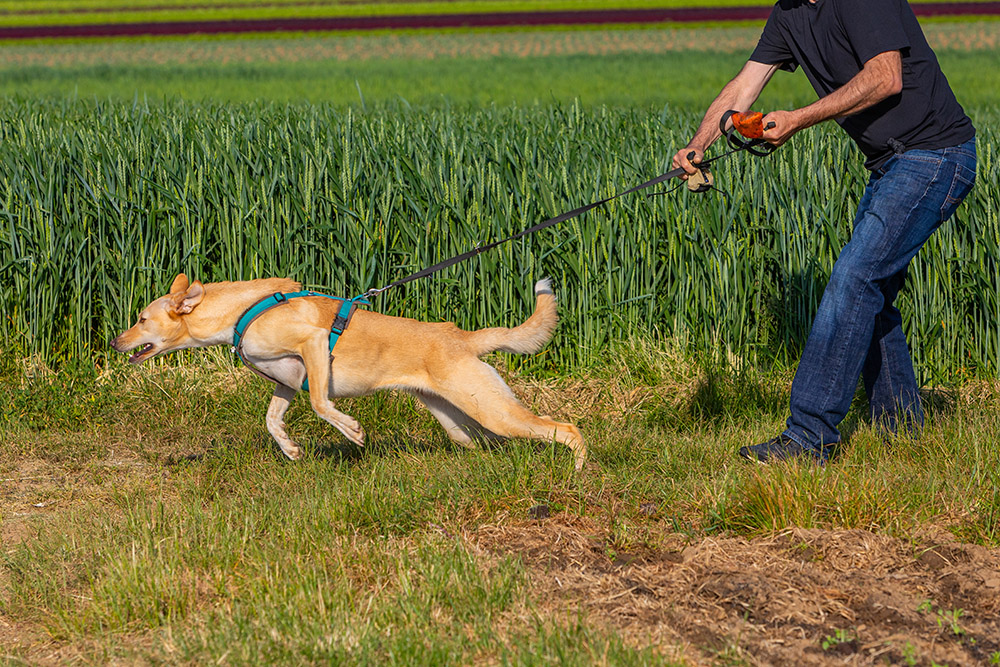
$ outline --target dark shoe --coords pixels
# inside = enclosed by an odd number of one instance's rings
[[[821,452],[803,447],[797,442],[784,434],[782,434],[772,439],[760,444],[740,448],[739,455],[745,459],[762,464],[767,464],[799,458],[806,460],[811,460],[820,465],[824,465],[828,458],[828,451],[825,447]]]

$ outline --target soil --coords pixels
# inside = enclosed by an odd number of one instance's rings
[[[492,554],[518,556],[529,572],[533,599],[541,613],[574,618],[578,609],[636,646],[659,645],[666,655],[698,664],[715,663],[722,659],[767,665],[789,664],[808,665],[938,664],[961,665],[988,664],[1000,651],[1000,551],[952,541],[947,533],[931,534],[912,542],[859,530],[836,531],[792,529],[768,538],[716,537],[690,543],[679,535],[656,547],[623,554],[610,547],[608,531],[588,519],[557,513],[550,518],[481,528],[470,539]]]

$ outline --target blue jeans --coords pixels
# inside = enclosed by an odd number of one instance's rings
[[[785,434],[806,448],[822,455],[822,447],[840,442],[838,425],[848,412],[860,375],[863,379],[873,419],[894,430],[898,427],[918,428],[924,423],[918,389],[899,310],[892,304],[903,285],[909,263],[931,235],[953,213],[972,188],[976,170],[975,139],[964,144],[940,150],[914,150],[895,155],[871,175],[858,210],[851,239],[837,259],[810,332],[791,390],[790,413]]]

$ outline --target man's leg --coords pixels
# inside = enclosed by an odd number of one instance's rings
[[[900,427],[904,429],[919,429],[923,423],[923,415],[917,383],[902,324],[901,314],[893,303],[905,281],[906,273],[905,269],[884,283],[882,290],[885,303],[882,311],[876,316],[872,341],[862,371],[864,385],[869,401],[870,413],[872,422],[893,433]]]
[[[916,150],[894,157],[880,173],[873,174],[861,203],[852,236],[836,262],[815,319],[792,386],[791,411],[785,432],[775,441],[741,450],[741,455],[763,461],[783,457],[783,447],[794,455],[804,454],[823,459],[823,447],[840,441],[838,426],[848,410],[873,340],[877,318],[887,307],[891,308],[883,325],[892,324],[892,306],[882,289],[903,274],[908,264],[936,228],[951,215],[971,189],[975,171],[975,143],[937,151]],[[892,360],[899,356],[895,326],[889,326]]]

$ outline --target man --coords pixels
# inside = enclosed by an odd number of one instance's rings
[[[780,0],[772,11],[757,46],[744,67],[712,103],[690,143],[673,157],[673,165],[693,174],[706,149],[720,136],[718,122],[726,110],[748,111],[776,70],[802,68],[819,96],[818,102],[790,111],[775,111],[764,116],[765,140],[780,146],[798,131],[833,118],[861,148],[871,174],[855,217],[852,238],[839,255],[823,296],[792,385],[790,411],[785,431],[767,442],[739,449],[742,457],[763,463],[800,457],[823,464],[841,437],[837,427],[850,407],[859,375],[863,377],[873,420],[891,430],[919,428],[924,423],[918,389],[898,310],[892,304],[903,284],[908,264],[935,229],[948,219],[973,187],[976,164],[974,127],[955,98],[906,0]]]

